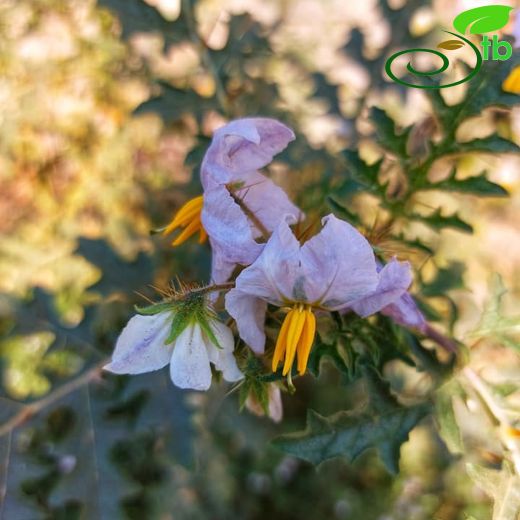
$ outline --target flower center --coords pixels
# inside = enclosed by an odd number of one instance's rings
[[[295,356],[297,356],[297,368],[300,375],[305,373],[310,352],[314,340],[316,329],[316,319],[310,307],[301,303],[296,303],[288,313],[284,320],[278,336],[272,361],[272,370],[276,373],[280,361],[284,359],[282,374],[287,375],[290,371],[294,362]]]
[[[201,213],[203,206],[203,196],[201,195],[190,200],[181,207],[168,226],[164,229],[163,234],[164,235],[170,234],[178,228],[184,228],[180,234],[175,239],[172,243],[172,246],[178,246],[184,242],[197,232],[199,232],[199,243],[204,243],[207,237],[207,234],[202,225],[201,218]]]

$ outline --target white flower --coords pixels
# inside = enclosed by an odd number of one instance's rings
[[[170,363],[170,374],[173,382],[177,387],[198,390],[206,390],[210,387],[212,378],[210,362],[220,371],[226,381],[234,382],[244,378],[237,365],[233,354],[234,340],[231,330],[215,318],[208,318],[207,323],[219,346],[218,348],[197,320],[192,320],[172,342],[166,343],[170,335],[174,314],[171,310],[151,315],[135,315],[128,323],[118,338],[111,362],[103,368],[116,374],[138,374],[160,369]]]

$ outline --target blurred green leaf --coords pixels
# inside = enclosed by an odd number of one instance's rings
[[[422,222],[438,232],[446,228],[456,229],[462,232],[471,233],[473,232],[473,227],[458,216],[458,214],[447,215],[443,215],[443,210],[440,208],[431,214],[426,216],[417,214],[417,213],[409,215],[408,219]]]
[[[447,153],[467,153],[471,152],[492,153],[520,153],[520,147],[512,141],[503,138],[496,135],[491,135],[491,136],[466,142],[453,143],[451,149],[447,149]]]
[[[135,259],[131,261],[127,261],[120,256],[105,240],[94,240],[81,237],[78,244],[75,254],[80,255],[99,269],[102,274],[101,279],[88,289],[101,293],[104,297],[114,293],[121,292],[123,287],[126,293],[141,290],[153,282],[154,261],[150,255],[140,252]]]
[[[429,189],[436,190],[449,191],[477,195],[485,197],[497,197],[508,196],[508,192],[501,186],[488,180],[486,171],[479,175],[461,179],[456,179],[456,169],[454,169],[448,178],[440,182],[427,184],[421,188],[425,190]]]
[[[452,380],[445,384],[436,391],[435,396],[435,417],[439,428],[439,432],[451,453],[460,454],[464,452],[463,442],[460,430],[456,420],[453,404],[453,398],[463,393],[461,387],[456,381]]]
[[[512,57],[506,61],[497,61],[489,60],[484,62],[478,74],[471,82],[471,86],[468,90],[465,99],[456,105],[447,105],[439,89],[429,89],[427,93],[434,108],[436,116],[441,124],[448,138],[445,143],[451,148],[456,141],[455,136],[458,128],[464,120],[481,114],[483,110],[489,107],[511,107],[518,104],[518,95],[507,93],[502,88],[502,84],[516,66],[520,64],[520,52],[515,50]]]
[[[501,342],[510,347],[520,351],[520,316],[516,316],[510,317],[504,316],[503,305],[503,300],[508,291],[507,290],[500,275],[496,274],[492,278],[490,285],[490,297],[485,306],[479,322],[477,326],[468,336],[468,338],[475,338],[488,337],[493,340]]]
[[[442,297],[452,290],[464,288],[463,276],[465,269],[465,265],[460,262],[452,262],[447,267],[439,268],[433,280],[427,283],[423,283],[422,295],[426,297]]]
[[[402,158],[408,157],[407,146],[408,139],[412,128],[410,127],[404,129],[398,133],[394,121],[389,117],[385,111],[377,107],[373,107],[370,113],[370,119],[374,122],[377,141],[382,147]]]
[[[165,46],[185,40],[189,40],[190,33],[182,12],[177,20],[173,21],[166,20],[158,11],[158,10],[142,0],[97,0],[98,5],[106,8],[115,13],[121,22],[123,38],[127,39],[137,33],[155,32],[160,34],[164,39]],[[193,0],[188,0],[192,3],[196,2]]]
[[[492,520],[517,520],[520,512],[520,477],[514,474],[507,466],[499,470],[494,470],[473,464],[467,464],[467,469],[468,473],[474,482],[487,494],[494,499],[493,517]]]

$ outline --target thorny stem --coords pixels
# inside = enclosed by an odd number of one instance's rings
[[[485,404],[490,412],[494,417],[504,431],[501,439],[504,445],[510,453],[516,473],[520,476],[520,443],[509,435],[508,431],[515,428],[503,407],[498,403],[492,392],[486,384],[474,370],[469,367],[464,367],[463,373],[467,380]]]
[[[69,381],[58,388],[43,398],[23,406],[21,410],[0,426],[0,437],[4,436],[47,407],[91,381],[100,375],[102,368],[110,361],[110,357],[98,363],[76,378]]]
[[[216,284],[202,287],[188,290],[187,292],[173,298],[176,299],[181,299],[187,296],[187,295],[206,294],[213,292],[230,290],[236,286],[234,281],[224,283],[220,284]]]

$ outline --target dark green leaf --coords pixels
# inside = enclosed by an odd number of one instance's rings
[[[350,174],[359,182],[369,187],[377,187],[378,183],[378,175],[383,159],[369,165],[362,160],[357,151],[353,150],[345,150],[342,154],[346,162],[347,168]]]
[[[447,267],[438,269],[435,277],[431,282],[423,284],[422,295],[426,297],[445,297],[448,291],[456,289],[460,289],[464,287],[463,278],[463,274],[465,270],[464,264],[460,262],[452,262]]]
[[[98,0],[98,5],[106,8],[115,13],[121,22],[123,38],[127,39],[136,33],[157,32],[163,36],[166,46],[185,40],[190,39],[190,33],[182,12],[178,19],[172,22],[167,20],[153,7],[142,0]]]
[[[175,87],[165,82],[158,82],[163,93],[144,102],[135,109],[134,113],[137,115],[152,112],[160,116],[165,122],[170,123],[178,120],[185,114],[194,114],[200,123],[205,112],[211,109],[218,109],[218,104],[214,97],[208,98],[204,98],[200,96],[192,90],[186,90]]]
[[[400,158],[404,158],[408,156],[407,147],[408,138],[411,131],[411,127],[406,128],[402,132],[398,133],[394,122],[383,109],[375,107],[371,109],[370,117],[375,125],[375,130],[377,141],[382,147],[395,154]]]
[[[446,216],[442,214],[442,210],[440,209],[430,215],[426,216],[415,214],[410,215],[408,219],[422,222],[438,232],[446,228],[450,228],[469,233],[473,232],[472,226],[464,221],[456,214]]]
[[[448,191],[478,195],[484,197],[497,197],[508,196],[508,192],[501,186],[488,180],[486,172],[484,172],[479,175],[459,180],[456,177],[456,171],[455,168],[447,179],[440,182],[425,185],[422,189],[428,190],[426,189]]]
[[[452,148],[447,150],[447,153],[467,153],[471,152],[494,153],[520,153],[520,147],[510,140],[502,138],[496,135],[493,135],[488,137],[461,143],[454,143]]]
[[[296,433],[284,435],[275,439],[274,444],[284,452],[316,464],[337,456],[342,456],[352,461],[367,449],[375,447],[389,471],[396,473],[398,468],[400,445],[407,440],[409,433],[421,419],[428,413],[429,407],[425,405],[417,405],[406,408],[400,405],[391,394],[388,385],[384,382],[371,370],[366,370],[369,405],[354,411],[340,412],[328,417],[324,417],[312,410],[308,410],[306,430]]]

